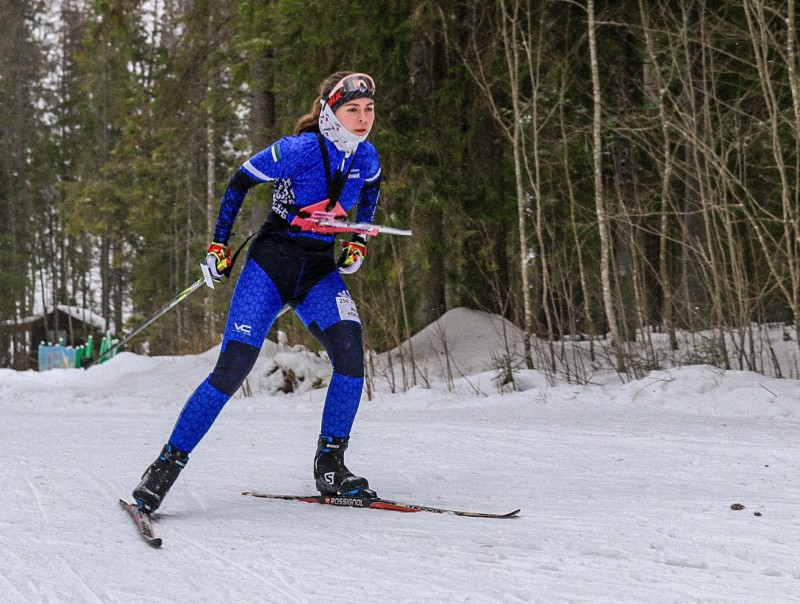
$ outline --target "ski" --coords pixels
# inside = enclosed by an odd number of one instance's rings
[[[137,504],[131,504],[120,498],[119,503],[128,513],[132,518],[138,528],[141,535],[147,544],[155,548],[159,548],[162,544],[162,539],[156,536],[150,515],[142,512]]]
[[[260,498],[294,501],[349,507],[379,509],[403,512],[423,512],[481,518],[508,518],[516,516],[522,509],[518,509],[505,513],[494,513],[465,511],[406,503],[375,497],[370,497],[346,495],[291,495],[271,494],[254,491],[243,491],[242,495]]]

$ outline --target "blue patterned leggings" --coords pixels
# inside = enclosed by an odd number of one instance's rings
[[[283,306],[288,303],[304,324],[326,349],[333,367],[333,373],[326,398],[322,417],[321,434],[343,438],[349,436],[358,408],[363,386],[364,366],[361,324],[355,304],[337,270],[330,250],[320,251],[301,250],[266,236],[260,236],[252,246],[244,268],[238,280],[230,306],[220,355],[213,371],[190,396],[180,414],[168,442],[183,451],[190,453],[207,432],[227,402],[244,381],[254,365],[267,334]]]

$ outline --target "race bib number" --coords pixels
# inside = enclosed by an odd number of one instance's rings
[[[354,321],[360,323],[360,320],[355,303],[348,293],[349,292],[343,291],[338,294],[336,298],[337,306],[340,320]]]

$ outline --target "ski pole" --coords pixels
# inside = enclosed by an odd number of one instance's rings
[[[98,362],[102,359],[108,357],[168,311],[178,304],[202,285],[205,284],[214,290],[214,280],[212,279],[209,267],[205,263],[201,263],[201,268],[203,276],[180,293],[174,298],[140,324],[128,335],[123,339],[112,346],[95,359],[87,358],[82,359],[82,365],[86,370],[93,364]],[[233,255],[230,265],[223,274],[229,278],[233,267],[240,253],[245,246],[256,233],[253,233],[245,239]]]
[[[207,283],[206,277],[204,272],[204,276],[198,279],[169,302],[133,329],[133,331],[124,338],[109,348],[96,359],[86,358],[82,359],[82,363],[85,369],[107,357],[111,356],[114,352],[128,342],[134,337],[183,300],[201,286]]]

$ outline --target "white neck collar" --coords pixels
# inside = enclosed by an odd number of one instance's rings
[[[362,136],[358,136],[351,132],[343,126],[327,103],[323,102],[319,118],[319,127],[321,134],[335,145],[337,149],[349,155],[355,152],[359,144],[367,139],[368,133]]]

